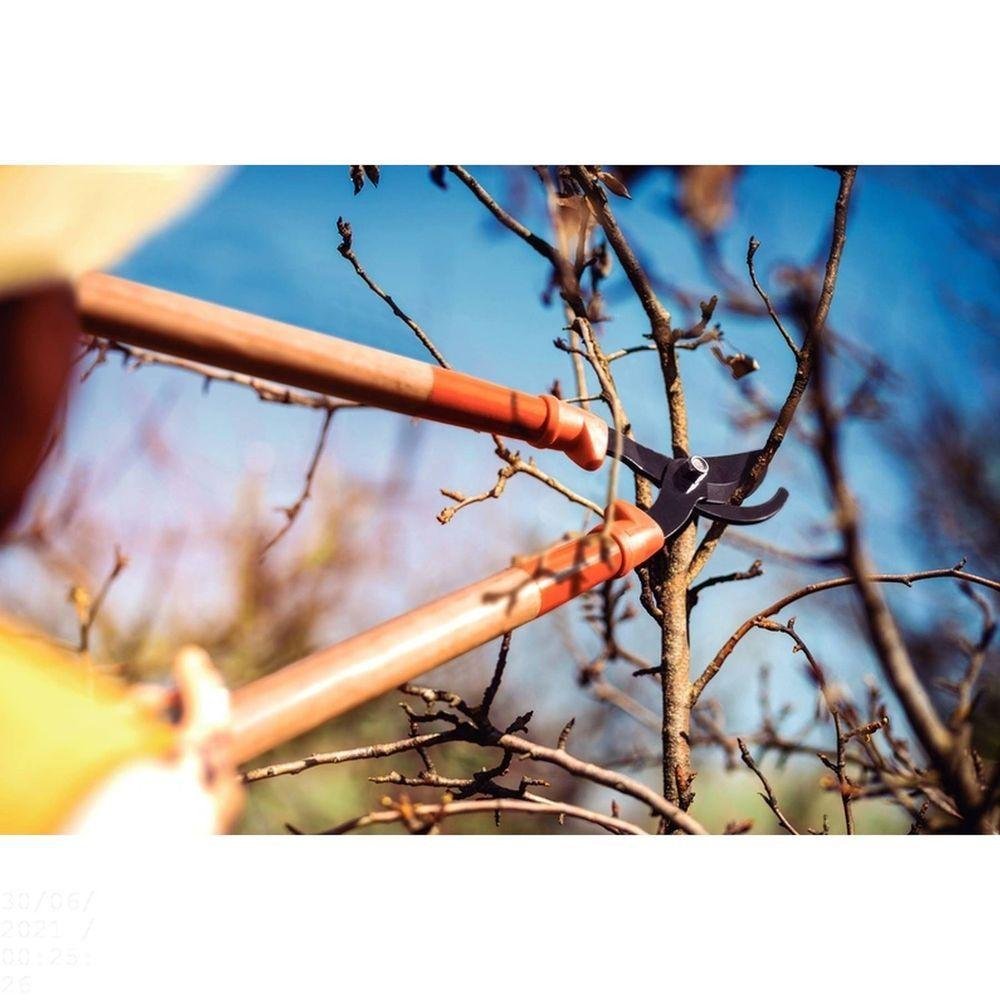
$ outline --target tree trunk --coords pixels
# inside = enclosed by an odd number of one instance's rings
[[[687,581],[688,567],[694,552],[696,529],[692,523],[669,544],[666,560],[667,573],[661,594],[660,604],[663,614],[661,626],[661,663],[663,775],[664,796],[671,802],[686,810],[693,796],[689,789],[693,776],[691,768],[691,749],[689,739],[690,655],[687,608]]]

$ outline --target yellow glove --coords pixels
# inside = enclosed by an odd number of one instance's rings
[[[104,675],[95,675],[89,663],[75,661],[46,642],[19,636],[9,627],[0,625],[0,761],[0,833],[182,834],[220,832],[232,825],[242,805],[243,791],[228,753],[229,693],[204,650],[190,646],[180,650],[173,667],[182,714],[179,726],[168,725],[156,711],[165,707],[172,693],[165,689],[131,688]]]
[[[147,708],[126,695],[126,686],[106,677],[94,675],[90,667],[72,661],[45,641],[20,637],[10,626],[0,626],[0,762],[0,833],[56,833],[97,784],[126,761],[167,756],[176,744],[176,732]]]

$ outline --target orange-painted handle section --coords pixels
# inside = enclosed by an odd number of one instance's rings
[[[543,448],[561,451],[585,469],[594,470],[600,467],[606,454],[609,435],[609,426],[596,415],[548,395],[538,396],[514,390],[455,371],[434,368],[431,392],[421,415],[443,422],[513,437]]]
[[[585,469],[598,469],[605,456],[609,432],[607,424],[595,415],[552,397],[527,394],[484,380],[351,342],[101,273],[84,274],[75,287],[83,329],[90,334],[233,371],[475,430],[502,434],[542,447],[562,451]]]
[[[539,555],[519,560],[510,568],[306,658],[248,685],[234,693],[234,760],[242,763],[537,617],[613,577],[624,575],[663,547],[663,533],[655,521],[628,503],[617,501],[609,531],[603,536],[600,528],[583,538],[558,543]]]
[[[618,500],[612,505],[607,523],[592,530],[589,534],[551,547],[541,554],[515,563],[529,572],[538,585],[541,595],[541,604],[539,614],[543,614],[610,579],[624,576],[653,556],[664,544],[664,532],[651,517],[626,501]]]
[[[233,698],[233,749],[236,762],[246,761],[416,677],[536,617],[540,609],[539,591],[525,571],[512,568],[455,592],[261,678],[236,691]]]

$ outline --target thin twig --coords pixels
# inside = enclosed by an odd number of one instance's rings
[[[750,278],[754,288],[764,303],[769,315],[794,356],[798,361],[800,354],[799,349],[790,335],[785,328],[775,310],[767,293],[760,285],[756,275],[754,264],[754,257],[761,244],[755,237],[751,236],[749,240],[746,260]]]
[[[704,688],[718,672],[738,643],[763,620],[772,617],[789,605],[803,598],[832,589],[857,584],[854,576],[845,576],[812,583],[781,598],[744,622],[728,639],[692,686],[691,695],[692,706],[696,703]],[[870,578],[873,582],[901,584],[908,587],[917,582],[930,579],[951,578],[961,579],[973,584],[1000,591],[1000,582],[964,572],[960,564],[955,567],[917,572],[909,574],[876,574]]]
[[[83,654],[89,653],[91,631],[110,590],[115,581],[128,565],[129,560],[116,544],[114,548],[114,557],[113,564],[96,595],[92,599],[84,586],[76,585],[70,589],[70,598],[76,611],[79,623],[79,636],[78,651]]]
[[[730,582],[741,581],[756,578],[764,574],[761,560],[755,560],[747,570],[728,573],[708,578],[690,589],[689,594],[692,604],[696,602],[698,594],[706,588]]]
[[[852,793],[850,784],[846,776],[845,766],[845,748],[850,736],[843,735],[839,712],[831,707],[831,713],[834,721],[837,745],[835,773],[837,777],[844,813],[846,834],[851,835],[855,833],[854,821],[851,804]]]
[[[620,359],[637,353],[656,350],[656,345],[653,343],[646,343],[614,351],[609,354],[605,355],[606,362],[611,363]]]
[[[826,323],[836,287],[846,236],[847,217],[857,168],[847,167],[839,171],[840,180],[834,211],[831,244],[825,267],[822,288],[801,347],[796,352],[796,369],[791,386],[764,444],[743,482],[734,493],[731,502],[740,503],[763,478],[789,429],[812,376],[817,345]],[[723,522],[715,521],[709,528],[694,554],[689,569],[689,579],[694,579],[702,571],[715,549],[726,528]]]
[[[352,249],[353,237],[351,224],[341,217],[337,221],[338,231],[341,235],[342,241],[337,248],[342,257],[349,261],[357,274],[377,297],[387,304],[396,317],[406,324],[439,365],[446,369],[451,367],[426,332],[407,314],[399,307],[392,297],[379,286],[368,274]]]
[[[584,507],[598,516],[604,515],[602,509],[595,503],[572,490],[556,478],[540,469],[535,463],[534,458],[523,459],[519,452],[512,451],[499,436],[493,435],[495,446],[494,453],[506,463],[497,473],[497,481],[490,489],[468,497],[456,490],[443,488],[439,491],[446,497],[457,502],[453,505],[442,509],[436,517],[441,524],[446,524],[461,510],[468,506],[501,497],[510,478],[517,474],[524,474],[539,481],[571,502]]]
[[[656,714],[616,686],[605,680],[599,680],[588,685],[588,689],[595,698],[610,705],[627,715],[641,725],[653,732],[659,732],[661,726],[660,719]]]
[[[747,551],[789,563],[812,566],[830,566],[838,564],[840,560],[840,553],[818,553],[812,554],[794,550],[763,540],[752,534],[730,527],[722,538],[725,544],[742,551]]]
[[[361,408],[362,404],[322,394],[304,392],[276,383],[157,352],[142,350],[112,341],[94,337],[88,337],[83,357],[92,352],[96,352],[95,360],[83,374],[80,380],[86,380],[96,367],[105,361],[109,353],[118,353],[131,371],[147,365],[172,368],[196,374],[205,380],[206,389],[213,382],[234,384],[252,389],[263,402],[314,409],[331,410],[346,408]]]
[[[286,518],[286,522],[282,527],[266,544],[261,551],[260,558],[264,558],[269,550],[275,546],[291,529],[303,507],[310,497],[315,475],[328,438],[329,429],[336,411],[329,408],[325,413],[310,463],[307,469],[302,489],[298,497],[290,506],[279,508]]]
[[[501,224],[514,233],[545,258],[556,265],[560,256],[552,245],[534,233],[504,209],[499,204],[479,182],[460,165],[449,165],[448,170],[459,179],[494,216]]]
[[[655,813],[685,832],[691,834],[704,834],[708,831],[691,816],[648,787],[626,776],[579,759],[562,750],[545,747],[513,734],[505,734],[499,738],[498,745],[520,754],[524,758],[553,764],[574,775],[626,794],[643,802]]]
[[[295,775],[317,766],[393,756],[405,752],[428,748],[453,739],[451,732],[419,734],[405,739],[341,751],[313,754],[297,760],[256,768],[243,773],[242,780],[247,783],[275,777]]]
[[[799,835],[798,831],[788,820],[781,811],[776,797],[767,779],[754,760],[747,745],[742,739],[737,740],[744,763],[756,774],[764,789],[764,793],[759,793],[776,817],[780,826],[792,835]]]
[[[646,831],[627,821],[563,802],[554,802],[537,797],[501,799],[492,798],[452,801],[448,800],[434,804],[396,804],[391,808],[354,818],[322,832],[326,835],[340,835],[373,825],[403,822],[410,816],[423,822],[410,828],[413,833],[430,833],[445,819],[459,815],[514,813],[576,818],[618,834],[645,835]],[[292,828],[292,832],[300,832]]]
[[[488,718],[494,701],[499,690],[509,655],[512,633],[508,631],[503,635],[493,674],[484,694],[478,710],[484,718]]]

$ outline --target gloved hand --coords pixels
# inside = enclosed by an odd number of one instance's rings
[[[150,708],[165,711],[179,701],[180,717],[177,748],[166,760],[147,759],[128,764],[111,773],[79,806],[62,832],[69,833],[162,833],[173,834],[224,832],[237,820],[244,798],[243,787],[228,754],[230,715],[230,693],[205,651],[199,647],[189,645],[181,649],[174,661],[175,690],[140,685],[130,694]]]

